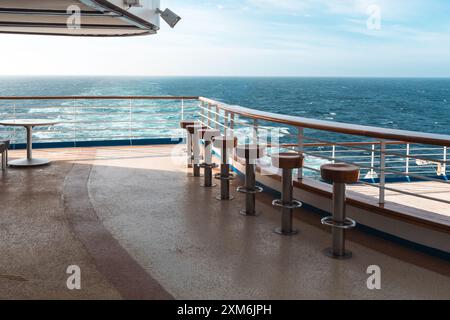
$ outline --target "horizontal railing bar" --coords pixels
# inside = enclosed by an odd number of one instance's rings
[[[22,116],[32,116],[32,118],[42,117],[61,116],[65,117],[74,116],[86,116],[91,115],[106,116],[110,117],[122,115],[129,115],[131,112],[116,112],[107,114],[98,112],[80,113],[71,113],[65,112],[62,116],[60,112],[55,111],[54,114],[44,113],[40,114],[35,113],[29,114],[31,113],[19,113],[13,114],[9,113],[5,115],[4,119],[12,118],[10,117],[15,115],[15,119]],[[131,113],[134,115],[146,115],[150,116],[157,115],[181,115],[180,111],[174,112],[161,112],[155,113],[141,112],[137,112],[133,110]],[[194,114],[196,111],[185,111],[184,114]]]
[[[409,172],[411,173],[406,173],[397,171],[387,170],[385,170],[390,168],[386,168],[386,169],[382,171],[386,173],[391,173],[396,175],[400,175],[410,177],[414,177],[419,179],[433,181],[441,183],[448,184],[450,183],[450,181],[446,181],[433,178],[424,176],[415,173]],[[333,158],[315,154],[310,152],[302,151],[306,154],[317,158],[324,159],[331,161],[335,161],[337,160]],[[365,165],[359,167],[366,169],[375,170],[379,170],[379,168],[370,166],[363,166]],[[354,165],[355,163],[343,160],[339,160],[341,162]]]
[[[384,189],[387,190],[403,194],[421,198],[434,201],[450,204],[450,201],[418,194],[413,193],[394,188],[388,187],[385,186]],[[363,181],[359,181],[359,183],[380,189],[381,187],[379,184],[371,183]],[[302,167],[313,171],[320,173],[320,170],[306,166]],[[354,192],[359,193],[361,193],[355,190],[353,190]]]
[[[414,155],[399,154],[395,153],[389,152],[389,149],[385,149],[387,150],[383,152],[380,150],[376,150],[374,151],[371,149],[360,147],[350,146],[346,146],[348,147],[356,150],[360,150],[368,152],[373,152],[382,153],[386,155],[387,156],[397,156],[401,158],[405,158],[414,159],[433,162],[437,162],[443,164],[450,164],[450,161],[439,160],[435,159],[426,158],[418,157]],[[301,137],[307,140],[311,140],[318,141],[324,143],[330,143],[329,141],[321,140],[323,139],[314,138],[306,136]]]
[[[118,135],[110,135],[106,136],[91,136],[79,137],[84,140],[78,140],[76,141],[95,140],[93,139],[100,140],[98,139],[105,140],[111,140],[118,139],[125,140],[140,139],[153,138],[157,137],[158,138],[167,137],[177,139],[171,135],[152,135],[140,136]],[[48,138],[41,138],[38,140],[33,141],[33,143],[46,142],[64,142],[66,141],[71,142],[75,140],[73,139],[68,139]],[[19,141],[17,140],[10,140],[13,141]],[[25,140],[22,141],[25,142]]]
[[[216,121],[217,120],[211,119],[209,118],[200,113],[197,114],[200,115],[200,116],[209,120],[214,123],[218,124],[218,125],[223,127],[224,128],[231,130],[221,123]],[[207,125],[204,123],[203,123],[203,124]]]
[[[318,169],[312,167],[306,166],[304,164],[303,168],[306,169],[317,172],[318,173],[322,172]]]
[[[115,106],[113,105],[109,106],[101,105],[86,105],[84,106],[78,105],[74,106],[0,106],[0,109],[6,109],[6,110],[15,108],[16,110],[29,109],[71,109],[71,110],[75,109],[79,110],[92,109],[130,109],[130,106],[119,105]],[[170,105],[166,106],[156,105],[133,105],[131,108],[135,110],[138,109],[180,109],[181,111],[181,106],[175,105],[176,106]],[[191,112],[196,110],[192,107],[185,107],[185,111],[192,109]],[[57,112],[56,110],[53,112]]]
[[[0,100],[199,100],[199,96],[0,96]]]
[[[401,190],[395,188],[387,187],[385,185],[384,189],[387,190],[399,193],[416,197],[425,199],[439,202],[443,203],[450,204],[450,201],[445,200],[424,195]]]

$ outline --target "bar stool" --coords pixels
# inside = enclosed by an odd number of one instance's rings
[[[203,125],[196,123],[192,125],[187,125],[186,128],[192,140],[192,158],[193,164],[192,166],[193,170],[193,174],[191,174],[195,177],[200,177],[200,157],[201,159],[200,150],[200,143],[199,130],[206,129],[207,129],[207,127]]]
[[[332,247],[324,250],[325,255],[337,259],[346,259],[351,258],[352,254],[351,252],[345,250],[345,234],[346,230],[354,228],[357,225],[355,221],[346,217],[346,185],[358,182],[360,169],[356,166],[342,163],[337,163],[335,164],[326,164],[321,166],[321,175],[323,180],[333,183],[333,215],[322,219],[321,223],[332,228]]]
[[[180,122],[180,126],[181,128],[186,130],[187,132],[187,137],[186,141],[187,145],[186,144],[187,162],[187,166],[188,168],[192,168],[192,155],[193,157],[192,148],[192,136],[187,130],[187,126],[191,125],[195,125],[196,123],[195,121],[185,120],[184,120]]]
[[[229,160],[230,150],[236,148],[238,140],[237,137],[229,136],[218,136],[213,139],[214,147],[219,149],[221,153],[221,160],[220,173],[214,175],[215,179],[221,180],[221,190],[220,194],[215,198],[218,200],[232,200],[235,198],[230,195],[229,187],[230,185],[230,181],[235,179],[235,175],[230,173],[230,167]]]
[[[212,170],[218,166],[212,161],[212,144],[213,138],[220,135],[220,131],[213,129],[199,129],[199,135],[200,139],[204,140],[204,162],[199,166],[204,169],[204,183],[200,186],[205,187],[214,187],[217,185],[212,183]]]
[[[282,208],[282,212],[281,227],[274,229],[274,232],[281,235],[294,235],[298,233],[298,231],[293,229],[293,220],[292,213],[293,209],[300,208],[302,203],[293,199],[293,181],[292,174],[294,169],[303,167],[303,163],[304,157],[297,153],[280,153],[272,155],[272,165],[278,168],[282,169],[282,195],[281,199],[274,200],[272,203],[273,206]]]
[[[265,146],[254,144],[246,144],[244,145],[240,145],[236,147],[236,154],[238,158],[243,160],[246,166],[245,173],[245,185],[237,188],[238,192],[246,194],[246,208],[240,211],[241,215],[251,216],[256,216],[255,205],[255,197],[256,193],[260,193],[264,190],[260,187],[256,186],[255,170],[256,168],[256,161],[264,156],[265,150]]]

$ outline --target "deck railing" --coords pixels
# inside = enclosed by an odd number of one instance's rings
[[[183,135],[179,128],[179,121],[187,117],[193,117],[197,103],[198,97],[159,97],[137,96],[130,97],[116,96],[101,97],[83,96],[72,97],[0,97],[0,119],[22,119],[29,118],[50,119],[59,121],[58,125],[46,127],[39,127],[34,130],[34,142],[49,145],[56,142],[69,142],[75,145],[88,142],[125,141],[131,144],[150,139],[169,139]],[[22,145],[26,139],[24,130],[13,127],[0,127],[0,137],[9,138],[13,145]]]
[[[445,197],[433,196],[433,190],[421,192],[408,191],[391,185],[391,183],[402,181],[429,181],[441,184],[449,184],[447,177],[447,168],[449,156],[450,135],[433,134],[341,123],[271,113],[227,104],[206,98],[200,97],[200,102],[198,114],[205,125],[227,132],[232,132],[242,141],[267,143],[269,156],[271,152],[289,150],[307,155],[304,168],[296,173],[300,180],[307,176],[318,178],[319,169],[321,164],[329,162],[341,162],[358,165],[361,169],[360,183],[378,189],[377,197],[380,204],[384,204],[386,200],[386,191],[402,194],[446,204],[450,203]]]
[[[0,119],[42,118],[56,120],[61,123],[53,127],[36,128],[34,142],[39,143],[70,142],[75,146],[82,142],[127,141],[131,144],[160,138],[175,139],[182,137],[184,133],[179,127],[179,121],[183,119],[197,119],[212,128],[220,129],[223,134],[235,134],[241,142],[256,141],[269,144],[268,154],[280,150],[289,150],[306,154],[306,160],[304,168],[295,173],[300,180],[305,177],[318,178],[318,171],[321,164],[329,162],[344,162],[361,166],[361,184],[378,189],[377,196],[380,205],[386,201],[386,191],[402,194],[446,204],[450,204],[444,197],[435,196],[432,192],[417,192],[394,187],[392,183],[400,181],[428,181],[441,184],[448,184],[447,175],[447,167],[449,160],[450,135],[442,135],[332,122],[271,113],[231,105],[201,97],[98,96],[66,97],[0,97]],[[0,138],[10,138],[13,144],[25,143],[25,131],[17,128],[1,127]]]

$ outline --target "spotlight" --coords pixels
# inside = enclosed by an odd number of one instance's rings
[[[176,25],[181,19],[182,18],[169,9],[166,9],[163,11],[159,9],[156,9],[156,13],[160,14],[161,18],[172,28],[174,28]]]

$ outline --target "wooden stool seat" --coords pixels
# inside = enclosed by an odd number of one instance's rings
[[[201,129],[197,132],[199,133],[199,138],[205,140],[212,141],[214,137],[221,135],[219,130],[211,129]]]
[[[195,124],[191,125],[187,125],[186,128],[186,129],[189,133],[190,134],[194,134],[196,131],[197,129],[197,133],[199,130],[206,129],[207,129],[207,127],[203,125],[199,124]]]
[[[215,136],[213,139],[213,141],[214,147],[218,148],[222,150],[225,149],[229,149],[236,148],[238,143],[238,141],[237,137],[229,136]]]
[[[186,129],[187,127],[187,126],[191,125],[195,125],[197,123],[194,121],[188,120],[184,120],[180,122],[180,126],[182,129]]]
[[[300,168],[303,166],[303,162],[304,158],[303,156],[297,153],[291,153],[293,152],[289,153],[279,153],[271,155],[272,161],[272,165],[278,168],[283,169],[293,169]]]
[[[342,163],[338,163],[334,164],[326,164],[321,166],[321,173],[322,179],[328,182],[339,183],[350,184],[358,182],[360,170],[358,166]]]
[[[259,159],[263,157],[265,153],[266,146],[262,145],[252,144],[246,144],[244,145],[238,145],[236,148],[236,153],[239,158],[244,159],[248,161],[253,161],[257,159]]]

